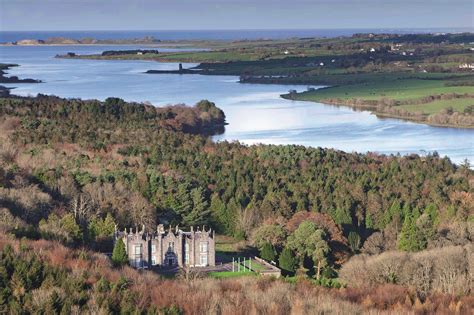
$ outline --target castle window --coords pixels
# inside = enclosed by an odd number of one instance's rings
[[[170,250],[174,250],[174,242],[169,242],[169,248]]]
[[[154,245],[151,245],[151,252],[154,253],[156,252],[156,245],[152,244]]]
[[[206,242],[200,242],[200,252],[203,253],[207,253],[208,251],[208,243]]]
[[[189,244],[187,243],[185,243],[185,264],[189,264]]]
[[[142,253],[142,246],[141,244],[139,245],[135,245],[134,250],[135,255],[141,255]]]
[[[154,256],[152,256],[152,265],[156,265],[156,257]]]
[[[208,263],[207,254],[201,254],[200,257],[200,265],[203,266],[207,266]]]

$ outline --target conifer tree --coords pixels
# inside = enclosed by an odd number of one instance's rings
[[[125,245],[122,239],[118,239],[115,244],[114,247],[112,255],[112,261],[115,266],[121,266],[125,265],[128,261],[128,257],[126,252]]]
[[[289,274],[293,274],[295,271],[297,264],[297,260],[293,253],[290,249],[285,247],[279,257],[279,267],[285,272]]]
[[[57,290],[54,290],[46,302],[46,307],[45,313],[48,314],[59,314],[59,313],[61,310],[62,306],[62,302],[61,298],[56,291]]]
[[[334,219],[337,224],[344,225],[344,224],[351,225],[352,223],[352,219],[348,209],[340,207],[337,207],[335,213],[335,217]]]
[[[264,259],[271,262],[271,261],[275,261],[276,257],[276,253],[275,248],[268,242],[264,244],[260,251],[260,257]]]
[[[186,212],[181,213],[182,221],[183,224],[189,226],[193,225],[197,225],[208,224],[210,220],[210,210],[207,203],[204,192],[202,188],[198,187],[191,190],[191,200],[192,204],[190,209]]]
[[[74,218],[73,214],[69,213],[64,216],[60,220],[61,229],[67,234],[67,237],[66,242],[70,243],[72,242],[77,244],[83,240],[83,234],[81,228],[77,223],[75,218]]]
[[[209,209],[212,222],[216,229],[220,232],[224,233],[228,233],[225,223],[226,223],[224,219],[225,217],[225,206],[224,204],[217,193],[216,193],[212,195]]]
[[[316,271],[316,279],[320,279],[322,269],[328,266],[328,256],[330,249],[325,237],[326,236],[324,230],[318,229],[310,236],[309,242],[313,244],[314,248],[308,250],[312,251],[309,256],[311,257],[315,265]]]
[[[398,247],[400,250],[411,251],[417,251],[425,248],[426,244],[424,237],[421,232],[417,225],[417,221],[420,216],[419,212],[417,208],[415,208],[412,213],[408,213],[405,217],[399,238]]]
[[[179,216],[183,217],[190,213],[192,210],[193,206],[193,202],[190,195],[190,191],[188,189],[188,184],[186,183],[182,183],[178,185],[178,187],[177,191],[173,200],[172,208]]]

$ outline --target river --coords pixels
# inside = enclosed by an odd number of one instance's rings
[[[191,105],[202,99],[208,99],[224,110],[228,124],[225,134],[215,137],[216,141],[227,140],[232,141],[236,140],[248,144],[262,143],[269,144],[294,144],[317,147],[335,148],[348,152],[375,152],[389,154],[425,154],[436,151],[442,156],[448,156],[455,164],[467,159],[474,163],[474,130],[435,127],[393,119],[380,119],[366,111],[358,112],[348,108],[305,102],[284,100],[278,96],[291,89],[302,90],[307,86],[240,84],[236,76],[216,76],[161,74],[145,74],[144,71],[151,69],[178,69],[178,64],[143,61],[110,61],[58,59],[54,55],[69,52],[84,54],[100,53],[104,50],[146,48],[139,46],[1,46],[0,51],[0,63],[15,63],[21,66],[10,69],[8,74],[26,78],[41,79],[44,83],[37,84],[4,84],[15,88],[11,93],[24,96],[40,93],[60,96],[102,100],[111,96],[123,98],[128,101],[149,102],[157,106],[182,103]],[[184,64],[186,68],[194,64]]]

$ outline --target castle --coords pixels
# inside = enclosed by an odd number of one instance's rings
[[[170,226],[167,232],[161,223],[154,233],[146,233],[144,227],[140,231],[137,227],[134,233],[131,228],[128,233],[126,228],[123,232],[115,231],[114,240],[122,239],[124,243],[129,260],[130,266],[137,268],[149,268],[155,266],[164,266],[171,267],[175,266],[184,267],[196,267],[215,266],[215,233],[210,229],[206,231],[204,226],[201,231],[198,226],[196,232],[192,226],[189,232],[182,231],[177,225],[174,230]]]

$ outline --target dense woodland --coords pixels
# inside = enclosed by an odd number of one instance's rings
[[[316,279],[314,283],[326,286],[384,285],[388,283],[405,286],[401,295],[408,306],[433,300],[431,294],[440,294],[447,299],[472,293],[474,220],[473,173],[468,163],[458,166],[435,154],[424,156],[393,156],[347,153],[330,149],[266,145],[246,146],[238,143],[214,142],[207,135],[222,132],[225,116],[212,102],[202,101],[192,107],[178,106],[158,108],[149,105],[128,103],[114,97],[102,102],[39,96],[35,98],[5,98],[0,100],[0,224],[2,234],[10,233],[17,238],[46,239],[75,248],[84,247],[99,251],[112,251],[111,238],[115,223],[121,228],[145,225],[147,229],[155,229],[156,223],[211,226],[221,233],[240,239],[259,250],[264,258],[276,261],[286,274],[302,279],[308,275]],[[136,289],[127,304],[143,311],[150,306],[150,297],[141,296],[145,290],[139,283],[127,284],[133,272],[127,269],[123,280],[118,279],[117,272],[110,270],[105,281],[93,275],[74,272],[79,288],[68,288],[71,282],[63,280],[72,269],[51,268],[49,260],[25,250],[19,255],[4,249],[0,257],[0,281],[6,285],[0,296],[0,303],[33,312],[33,304],[49,300],[58,313],[65,305],[81,309],[121,307],[113,302],[130,285]],[[183,300],[177,295],[173,297],[152,297],[153,304],[176,308],[175,312],[186,309]],[[206,285],[210,294],[212,285],[230,287],[222,290],[244,294],[241,288],[248,284],[232,281],[212,284],[210,279],[196,285]],[[415,284],[406,279],[416,268],[400,268],[407,262],[433,271]],[[438,269],[446,264],[463,267],[447,283]],[[72,254],[65,254],[70,264],[89,264],[86,252],[83,261]],[[445,255],[446,261],[433,260],[431,267],[424,263],[429,255]],[[21,266],[31,266],[37,260],[38,274],[30,276]],[[184,283],[168,281],[166,285],[183,293]],[[271,288],[288,292],[290,284],[273,283]],[[58,247],[57,243],[24,243],[28,246]],[[21,244],[7,237],[1,245],[15,244],[21,252]],[[68,298],[70,290],[84,293],[73,301]],[[386,271],[384,259],[394,262],[393,268]],[[289,311],[298,306],[294,300],[288,300]],[[457,300],[459,311],[465,310],[466,304]],[[306,295],[319,289],[303,287]],[[381,309],[391,307],[399,300],[384,304]],[[428,253],[421,258],[412,252]],[[362,275],[352,270],[367,269]],[[271,305],[265,305],[265,310],[271,312]],[[254,286],[263,291],[258,281]],[[354,295],[352,302],[361,303]],[[155,312],[168,312],[156,307]]]

